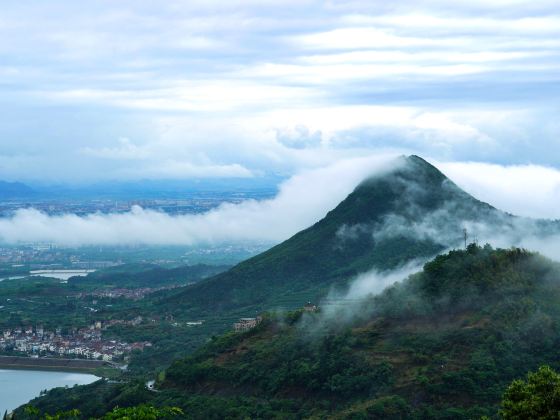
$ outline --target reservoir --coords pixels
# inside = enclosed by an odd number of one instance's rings
[[[68,386],[71,387],[76,384],[82,385],[92,383],[100,378],[90,374],[62,372],[24,370],[12,370],[0,369],[0,417],[6,410],[10,411],[38,396],[42,390]]]
[[[94,272],[96,270],[81,269],[67,270],[61,269],[63,270],[52,269],[54,270],[34,270],[30,272],[30,276],[36,276],[56,278],[62,280],[67,280],[71,277],[76,276],[85,276],[90,273]]]
[[[28,275],[22,275],[12,276],[0,278],[0,281],[7,280],[23,279],[29,277],[47,277],[59,279],[63,281],[63,282],[67,281],[70,277],[77,276],[81,277],[85,276],[97,270],[91,269],[51,269],[49,270],[32,270]]]

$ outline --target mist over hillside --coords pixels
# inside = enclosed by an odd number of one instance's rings
[[[110,384],[103,381],[70,390],[54,390],[32,404],[47,412],[76,407],[89,416],[121,404],[145,402],[159,406],[175,405],[184,409],[188,418],[242,418],[437,419],[467,419],[496,415],[500,398],[507,384],[543,363],[559,368],[557,349],[560,344],[560,265],[537,254],[519,249],[496,249],[470,244],[466,250],[455,250],[431,260],[423,268],[376,296],[339,306],[335,313],[321,305],[317,311],[267,312],[257,327],[241,333],[231,332],[213,338],[193,355],[173,363],[158,379],[157,392],[148,391],[139,384]]]
[[[541,245],[535,248],[554,254],[559,243],[560,223],[554,221],[536,220],[513,216],[478,200],[463,191],[436,168],[418,156],[400,157],[391,170],[369,178],[359,184],[350,195],[318,222],[271,249],[236,266],[229,271],[201,283],[171,299],[176,304],[181,304],[186,310],[219,310],[242,306],[252,306],[256,311],[267,309],[272,305],[283,307],[294,307],[308,300],[316,301],[334,290],[344,294],[355,278],[366,273],[381,273],[380,278],[387,277],[389,270],[402,269],[403,265],[418,264],[447,249],[463,246],[465,241],[489,242],[497,246],[521,246],[533,242]],[[381,291],[378,284],[371,284],[371,290]],[[368,287],[363,287],[361,293],[368,294]]]
[[[559,366],[554,350],[560,343],[558,305],[560,294],[560,265],[535,254],[518,249],[496,250],[471,244],[467,250],[455,251],[437,257],[425,265],[423,269],[380,294],[357,305],[352,301],[338,307],[338,314],[326,314],[322,308],[318,313],[300,311],[284,316],[270,315],[259,329],[240,335],[231,334],[214,341],[191,358],[175,363],[168,371],[162,388],[185,389],[198,395],[238,395],[288,399],[306,413],[312,406],[317,412],[335,410],[344,419],[360,414],[368,418],[385,418],[394,409],[403,418],[471,418],[494,414],[503,389],[510,381],[543,363]],[[328,400],[332,403],[322,405],[318,402]]]

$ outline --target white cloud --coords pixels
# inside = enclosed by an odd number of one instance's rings
[[[560,63],[559,16],[555,1],[457,1],[425,0],[392,2],[349,0],[333,2],[283,1],[185,2],[90,2],[82,5],[65,0],[48,3],[35,0],[4,5],[0,22],[0,53],[3,57],[0,119],[0,178],[75,180],[79,176],[89,179],[130,177],[143,172],[157,176],[189,176],[216,170],[216,176],[269,171],[288,173],[379,150],[404,150],[444,160],[482,160],[515,163],[557,164],[553,157],[560,151],[556,100],[560,91],[556,82]],[[174,121],[176,126],[162,131],[160,121]],[[120,137],[134,139],[117,145],[106,142]]]
[[[204,164],[193,164],[192,162],[169,159],[150,166],[144,167],[137,169],[130,169],[121,171],[120,174],[128,178],[136,178],[145,177],[163,179],[205,178],[248,178],[254,175],[250,170],[239,164],[224,164],[224,165],[208,163]]]
[[[380,293],[386,288],[392,285],[396,282],[402,281],[412,274],[422,270],[422,267],[425,261],[412,261],[397,269],[385,272],[380,272],[377,270],[372,270],[358,275],[352,282],[344,298],[347,299],[364,299],[372,295],[376,295]]]
[[[496,207],[514,214],[530,217],[560,219],[560,171],[554,168],[535,165],[502,165],[474,162],[435,162],[437,166],[463,189],[481,200],[490,203]]]
[[[150,89],[136,90],[78,89],[34,92],[36,97],[42,97],[56,102],[60,101],[66,103],[96,103],[101,105],[144,110],[175,111],[218,112],[237,109],[244,107],[254,107],[266,102],[268,106],[281,105],[288,103],[293,103],[296,97],[298,101],[320,96],[306,87],[281,86],[264,83],[249,83],[241,81],[216,79],[218,80],[178,80],[168,81],[165,86],[154,87]]]
[[[560,32],[560,18],[556,16],[543,16],[514,18],[502,17],[454,16],[418,14],[392,15],[348,15],[343,17],[341,21],[354,25],[376,25],[386,27],[395,27],[403,30],[420,29],[434,30],[445,29],[453,33],[466,30],[477,31],[475,35],[492,34],[499,34],[505,31],[524,34],[531,33],[541,34]]]
[[[374,156],[343,161],[325,168],[304,172],[293,177],[281,185],[279,193],[274,199],[262,201],[251,200],[238,204],[223,204],[218,208],[201,215],[187,215],[173,216],[163,213],[134,207],[131,212],[123,214],[92,214],[84,217],[70,214],[49,216],[34,209],[19,209],[13,217],[0,219],[0,241],[5,243],[44,242],[66,245],[103,244],[192,244],[249,241],[281,241],[315,222],[347,196],[364,177],[377,173],[382,173],[395,165],[394,158],[387,156]]]
[[[145,159],[149,157],[148,151],[145,149],[134,144],[127,137],[122,137],[118,139],[119,146],[111,148],[112,147],[99,148],[99,149],[88,147],[82,149],[82,153],[92,156],[107,159]]]
[[[300,58],[301,62],[312,64],[337,64],[384,63],[389,62],[394,63],[403,63],[416,64],[429,63],[433,66],[436,63],[447,63],[451,62],[472,64],[473,63],[484,63],[517,60],[529,58],[535,58],[555,54],[551,51],[487,51],[465,52],[442,54],[435,51],[416,51],[412,52],[393,50],[378,50],[372,49],[338,53],[327,54],[307,55]]]
[[[248,126],[256,127],[277,126],[281,132],[295,130],[299,127],[314,133],[321,133],[322,143],[336,147],[359,148],[355,153],[361,155],[370,142],[375,144],[376,149],[393,146],[395,149],[410,150],[424,149],[429,156],[439,151],[444,157],[456,148],[464,147],[488,149],[494,147],[495,139],[470,124],[457,122],[461,120],[461,115],[448,112],[427,112],[420,108],[401,106],[344,106],[342,107],[326,107],[304,108],[263,113],[245,122]],[[381,144],[375,140],[382,140]]]
[[[385,31],[370,27],[353,27],[351,28],[342,28],[320,33],[302,35],[292,39],[295,44],[314,49],[346,49],[387,48],[422,47],[449,46],[465,42],[465,40],[455,39],[439,39],[415,37],[398,36]]]
[[[277,133],[276,136],[278,141],[289,148],[301,149],[320,146],[322,141],[322,135],[321,131],[317,131],[311,132],[305,125],[296,125],[295,127],[291,128],[276,129]]]

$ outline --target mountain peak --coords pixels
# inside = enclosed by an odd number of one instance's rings
[[[388,216],[400,215],[411,221],[418,221],[428,213],[443,208],[456,208],[464,218],[465,212],[472,213],[472,208],[488,210],[496,210],[487,204],[481,202],[468,194],[461,189],[434,166],[419,156],[411,155],[397,159],[392,170],[384,173],[371,176],[362,182],[338,207],[344,209],[344,214],[362,214],[352,219],[352,223],[376,223]]]
[[[454,185],[441,171],[424,159],[416,155],[405,156],[403,155],[396,159],[393,166],[389,171],[373,175],[365,179],[357,188],[357,189],[362,185],[366,185],[377,182],[382,179],[386,179],[395,182],[398,178],[409,183],[430,185],[435,186],[440,186],[445,182]],[[460,188],[455,186],[456,189]]]
[[[414,162],[420,164],[432,167],[432,168],[436,169],[436,168],[424,159],[422,157],[413,154],[413,155],[406,156],[406,159],[410,161],[410,162]]]
[[[205,308],[212,311],[222,308],[249,305],[252,311],[268,308],[272,305],[283,307],[298,307],[305,301],[315,301],[326,294],[333,287],[345,287],[351,279],[360,273],[375,269],[382,271],[396,268],[413,260],[427,259],[449,247],[458,246],[463,242],[463,223],[476,223],[484,221],[490,224],[504,224],[504,214],[464,192],[435,167],[420,157],[414,155],[399,159],[392,170],[367,178],[344,200],[321,220],[282,243],[259,255],[241,263],[229,271],[194,286],[175,299],[181,300],[184,308]]]
[[[407,167],[412,171],[420,171],[425,174],[440,180],[449,180],[440,170],[430,163],[424,159],[416,155],[411,155],[406,158]]]
[[[20,182],[8,182],[0,180],[0,197],[5,199],[8,198],[16,198],[27,197],[34,194],[36,192],[27,185]]]

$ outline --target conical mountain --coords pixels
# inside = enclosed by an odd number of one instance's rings
[[[344,287],[356,274],[373,269],[389,270],[416,259],[427,259],[447,248],[461,246],[464,226],[483,226],[510,232],[518,219],[474,198],[462,190],[436,168],[418,156],[410,156],[397,159],[393,170],[365,180],[343,201],[318,222],[271,249],[239,264],[228,271],[188,288],[182,293],[170,299],[176,303],[184,303],[183,311],[215,310],[250,307],[257,311],[274,307],[296,307],[308,300],[316,300],[323,296],[333,287]]]

